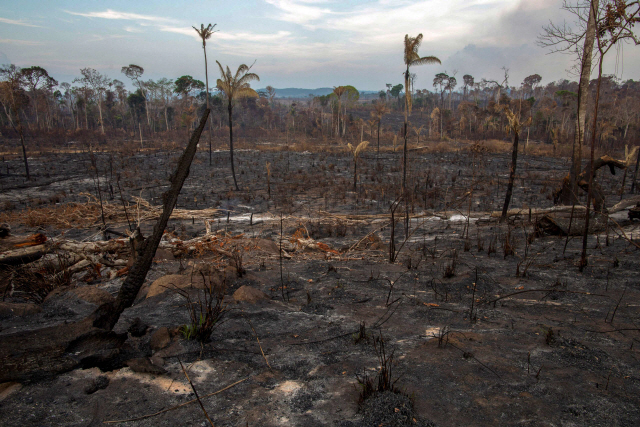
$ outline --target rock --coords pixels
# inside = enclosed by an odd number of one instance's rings
[[[250,286],[244,285],[234,292],[233,297],[236,301],[242,301],[250,303],[255,303],[261,300],[269,300],[270,298],[267,294],[257,289]]]
[[[1,384],[0,385],[0,401],[4,400],[12,394],[18,391],[22,388],[21,384],[17,382],[6,382]]]
[[[87,394],[92,394],[100,390],[107,388],[109,384],[109,380],[107,376],[102,375],[95,378],[86,388],[85,386],[84,392]]]
[[[144,336],[148,328],[148,327],[144,322],[143,323],[139,317],[136,317],[128,329],[128,332],[134,337],[140,337]]]
[[[153,355],[155,356],[150,357],[150,360],[153,365],[160,367],[164,366],[165,362],[163,358],[157,355]]]
[[[73,294],[78,298],[84,301],[100,306],[100,305],[114,301],[114,297],[110,293],[103,289],[92,286],[81,286],[83,287],[78,287],[71,290],[70,293]]]
[[[36,314],[42,311],[41,307],[35,304],[31,303],[16,303],[0,302],[0,319],[13,317],[18,315],[19,317],[26,316]]]
[[[146,298],[149,298],[163,293],[169,291],[177,289],[187,289],[191,287],[198,289],[204,289],[204,283],[201,276],[195,274],[191,276],[181,275],[170,275],[164,276],[154,281],[149,287]]]
[[[161,375],[166,373],[165,369],[159,366],[154,365],[148,358],[145,357],[141,358],[130,359],[124,363],[133,371],[139,373],[147,373],[155,375]]]
[[[151,337],[150,344],[152,350],[156,351],[164,348],[168,346],[171,341],[171,337],[168,328],[164,327],[161,327],[153,333]]]

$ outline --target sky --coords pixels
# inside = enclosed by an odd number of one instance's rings
[[[576,60],[572,55],[550,52],[536,43],[544,25],[574,21],[573,17],[561,10],[562,0],[263,0],[202,0],[198,1],[100,0],[0,0],[0,63],[11,63],[21,67],[39,65],[60,82],[71,82],[87,66],[130,85],[120,69],[130,63],[144,67],[144,79],[176,78],[187,74],[204,81],[204,60],[201,41],[192,26],[215,24],[218,31],[206,43],[211,88],[220,74],[215,60],[235,71],[240,64],[253,65],[252,71],[260,76],[260,82],[251,83],[254,88],[273,87],[313,88],[352,85],[361,90],[382,90],[389,84],[403,83],[403,41],[406,33],[413,37],[422,32],[424,39],[418,51],[421,56],[437,56],[442,65],[425,65],[411,68],[416,75],[415,87],[433,90],[433,77],[440,72],[454,73],[460,83],[464,74],[470,74],[478,81],[482,78],[503,81],[505,66],[509,71],[509,85],[518,87],[526,76],[541,74],[543,84],[561,79],[578,80],[570,71]],[[626,44],[620,52],[611,52],[604,71],[624,79],[640,80],[640,49]]]

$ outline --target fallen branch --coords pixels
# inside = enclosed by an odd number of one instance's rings
[[[588,292],[574,291],[555,289],[534,289],[530,290],[524,290],[508,294],[486,302],[484,303],[488,305],[493,303],[495,308],[495,302],[520,294],[534,292],[543,292],[550,293],[555,292],[562,293],[579,294],[583,295],[605,297],[609,297],[608,295],[592,293]]]
[[[178,361],[182,369],[184,374],[188,381],[190,385],[203,412],[205,416],[209,422],[212,427],[214,427],[214,425],[207,412],[203,405],[195,387],[189,377],[187,372],[184,367],[180,359],[178,359]]]

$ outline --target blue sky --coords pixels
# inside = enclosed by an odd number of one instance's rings
[[[0,0],[0,62],[10,62],[22,67],[37,65],[45,67],[57,80],[70,82],[79,75],[80,68],[89,67],[128,83],[120,68],[133,62],[145,69],[144,78],[176,78],[187,73],[204,81],[204,62],[201,43],[192,27],[215,22],[217,31],[207,43],[210,81],[218,77],[216,59],[233,69],[242,63],[250,64],[256,61],[253,71],[262,78],[252,86],[296,87],[313,88],[351,84],[362,90],[381,90],[388,83],[402,83],[404,35],[423,33],[424,39],[419,54],[439,56],[443,64],[414,67],[417,88],[431,89],[435,73],[457,71],[458,81],[467,73],[477,78],[501,79],[503,65],[510,69],[510,85],[519,85],[527,75],[539,73],[545,82],[573,77],[567,73],[573,59],[570,55],[552,54],[536,45],[536,37],[550,20],[559,22],[568,17],[560,9],[562,0],[389,0],[369,1],[295,0],[105,1]],[[624,49],[624,62],[609,62],[605,71],[623,78],[640,79],[640,51],[628,44]]]

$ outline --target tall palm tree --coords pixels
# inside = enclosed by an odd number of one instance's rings
[[[203,23],[200,30],[195,27],[192,27],[198,34],[202,40],[204,54],[205,64],[206,90],[206,101],[207,109],[210,109],[209,98],[208,71],[208,66],[206,52],[206,42],[212,35],[216,31],[212,31],[216,24],[209,24],[205,28]],[[211,123],[209,123],[209,165],[212,166],[212,136]]]
[[[232,74],[228,66],[224,70],[220,63],[216,61],[219,67],[221,75],[221,79],[217,79],[217,88],[224,93],[227,98],[228,105],[230,141],[230,157],[231,167],[235,188],[239,191],[235,173],[233,153],[233,123],[232,119],[233,103],[234,99],[244,97],[251,97],[258,98],[259,94],[255,90],[250,87],[249,82],[254,80],[259,81],[259,76],[254,73],[250,73],[250,67],[244,64],[239,66],[235,74]]]
[[[417,37],[410,37],[405,34],[404,45],[404,62],[406,66],[405,79],[405,109],[404,132],[404,143],[403,174],[402,187],[404,191],[406,188],[407,150],[408,122],[408,117],[411,112],[412,105],[410,81],[410,66],[415,66],[419,65],[441,63],[441,61],[435,56],[420,57],[417,52],[424,36],[420,33]]]

